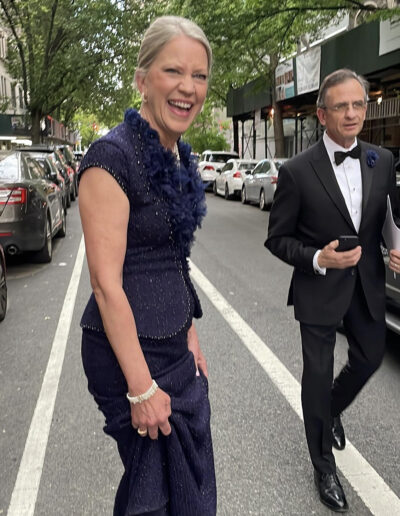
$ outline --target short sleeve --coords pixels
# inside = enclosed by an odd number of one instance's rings
[[[82,160],[79,168],[78,177],[78,183],[86,169],[94,167],[103,169],[109,172],[116,180],[126,195],[128,194],[128,168],[125,155],[121,148],[113,142],[105,139],[99,139],[92,144]]]

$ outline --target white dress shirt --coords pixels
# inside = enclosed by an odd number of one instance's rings
[[[337,151],[347,152],[357,146],[357,138],[354,142],[348,149],[342,147],[332,140],[325,131],[323,135],[323,141],[333,168],[335,176],[346,204],[349,213],[355,228],[358,232],[360,226],[362,211],[362,181],[360,160],[348,157],[339,165],[336,165],[333,154]],[[313,260],[313,266],[316,273],[326,275],[326,268],[319,267],[317,259],[321,250],[318,250],[315,254]]]

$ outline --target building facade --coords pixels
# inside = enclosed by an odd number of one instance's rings
[[[391,148],[397,156],[400,148],[400,20],[368,23],[349,29],[354,24],[354,20],[347,18],[347,29],[340,31],[328,39],[302,49],[297,55],[281,63],[277,68],[275,77],[276,85],[276,98],[283,117],[285,156],[290,157],[311,145],[321,136],[322,129],[316,116],[316,100],[319,86],[323,78],[334,70],[345,67],[349,68],[364,76],[370,83],[369,100],[362,138],[375,144]],[[234,130],[234,147],[242,156],[260,159],[264,157],[275,157],[275,144],[272,121],[273,117],[271,86],[261,77],[239,89],[228,92],[227,107],[228,116],[232,117]]]

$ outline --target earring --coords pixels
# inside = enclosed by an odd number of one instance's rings
[[[147,103],[147,97],[143,91],[141,94],[141,99],[143,103]]]

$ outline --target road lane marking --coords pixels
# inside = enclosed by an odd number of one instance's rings
[[[250,352],[259,363],[272,381],[287,400],[300,419],[303,420],[301,401],[301,389],[300,384],[278,358],[274,354],[262,340],[226,300],[199,269],[190,261],[191,275],[197,284]],[[400,500],[375,470],[363,457],[347,438],[345,451],[335,452],[335,457],[337,465],[372,514],[382,516],[393,514],[400,514]]]
[[[40,393],[31,422],[24,450],[13,491],[7,515],[12,516],[33,516],[43,468],[45,454],[53,415],[55,403],[73,312],[85,254],[84,240],[82,236],[74,267],[58,323]]]

